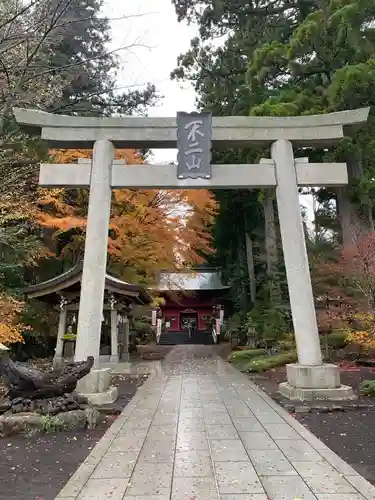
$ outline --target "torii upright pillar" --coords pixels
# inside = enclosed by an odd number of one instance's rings
[[[341,385],[338,366],[322,362],[322,355],[314,302],[304,231],[301,213],[297,178],[292,143],[286,140],[278,140],[272,144],[271,152],[274,163],[277,183],[276,190],[276,195],[283,251],[292,315],[295,336],[299,363],[287,365],[287,382],[280,384],[279,389],[282,394],[291,399],[303,400],[316,398],[323,399],[350,399],[354,397],[352,387]]]
[[[89,203],[85,244],[84,260],[81,289],[75,356],[75,361],[82,361],[93,355],[95,362],[95,366],[99,367],[100,343],[105,280],[107,261],[107,254],[109,223],[110,217],[112,166],[114,158],[114,146],[109,140],[97,140],[94,145],[93,158],[91,167]]]

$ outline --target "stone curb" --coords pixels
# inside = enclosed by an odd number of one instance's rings
[[[91,429],[95,428],[100,417],[100,413],[96,408],[92,408],[73,410],[51,416],[34,413],[21,413],[10,415],[4,415],[0,416],[0,436],[12,436],[19,435],[32,436],[49,433],[45,426],[49,424],[47,419],[50,419],[51,431],[56,432],[68,430],[81,429],[87,428]]]
[[[278,401],[276,398],[275,401],[287,411],[290,413],[331,413],[351,411],[361,410],[374,408],[375,406],[374,404],[363,404],[343,405],[323,406],[315,405],[317,406],[310,405],[306,405],[297,406],[284,401]]]

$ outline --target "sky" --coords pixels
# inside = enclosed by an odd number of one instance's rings
[[[189,26],[178,22],[171,0],[143,0],[132,2],[124,2],[124,0],[106,0],[104,13],[112,19],[121,18],[111,22],[113,38],[112,48],[130,47],[119,52],[121,59],[122,67],[118,77],[119,86],[141,87],[149,82],[155,85],[161,98],[160,102],[156,106],[149,109],[148,116],[156,116],[175,117],[178,110],[190,112],[195,110],[195,92],[190,83],[179,83],[170,80],[170,73],[177,65],[177,57],[189,49],[190,41],[197,33],[197,26]],[[154,155],[154,163],[161,163],[175,161],[177,153],[175,150],[155,150]],[[127,19],[120,19],[127,15]]]
[[[122,0],[105,0],[104,14],[111,19],[112,34],[113,38],[111,46],[111,50],[123,47],[118,53],[121,60],[121,69],[118,75],[118,87],[141,88],[148,83],[154,84],[161,98],[159,103],[148,111],[149,116],[175,117],[178,110],[190,112],[195,110],[195,90],[189,82],[182,83],[170,80],[170,73],[176,68],[178,56],[189,49],[191,39],[197,35],[197,26],[178,23],[172,0],[141,0],[130,2]],[[153,151],[152,163],[168,163],[176,160],[177,150],[159,149]],[[309,221],[313,219],[312,196],[300,196],[301,203],[307,208]]]

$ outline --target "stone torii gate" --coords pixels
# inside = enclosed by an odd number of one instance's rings
[[[40,170],[40,185],[47,187],[85,187],[90,189],[89,207],[76,348],[76,360],[83,360],[92,355],[98,365],[101,321],[107,254],[107,244],[111,197],[111,190],[116,188],[165,189],[275,188],[292,315],[298,354],[298,363],[287,366],[288,382],[280,385],[280,392],[293,399],[308,399],[314,397],[337,399],[352,397],[352,388],[340,384],[339,370],[335,365],[323,364],[316,319],[309,267],[299,201],[298,186],[342,186],[348,183],[346,163],[310,163],[305,159],[294,159],[293,147],[328,147],[350,134],[367,119],[369,107],[323,115],[295,117],[220,117],[212,119],[212,143],[214,147],[248,147],[253,144],[271,145],[271,160],[262,160],[261,164],[233,165],[212,165],[212,176],[208,178],[180,179],[172,165],[120,165],[114,161],[114,148],[175,148],[177,141],[176,119],[132,117],[118,118],[90,118],[55,115],[33,110],[15,109],[15,117],[19,124],[33,133],[38,133],[51,147],[66,148],[93,148],[93,162],[76,165],[42,164]]]

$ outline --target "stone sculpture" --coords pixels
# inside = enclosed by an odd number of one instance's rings
[[[76,388],[77,382],[91,371],[94,363],[94,358],[90,356],[86,361],[80,362],[70,362],[63,365],[62,369],[49,371],[44,373],[21,363],[15,362],[10,358],[8,353],[2,350],[0,356],[0,376],[2,376],[8,389],[8,396],[10,400],[17,398],[38,399],[58,397],[68,393],[72,393]]]

